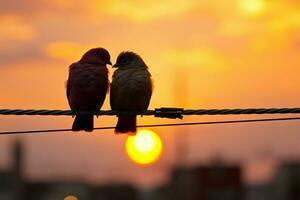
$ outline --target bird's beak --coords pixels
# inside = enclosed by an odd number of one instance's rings
[[[107,63],[108,65],[112,65],[111,61],[108,61]]]

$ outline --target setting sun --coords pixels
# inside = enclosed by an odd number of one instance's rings
[[[162,150],[162,142],[159,136],[154,132],[150,130],[143,129],[138,131],[136,135],[137,136],[128,136],[127,140],[126,141],[126,146],[125,144],[127,154],[131,160],[139,164],[150,164],[154,162],[160,157]]]
[[[66,200],[78,200],[78,198],[72,195],[68,196],[67,196],[63,199]]]

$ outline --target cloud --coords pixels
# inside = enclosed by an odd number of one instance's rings
[[[292,5],[293,4],[284,4],[282,2],[280,7],[278,4],[273,6],[269,14],[274,16],[264,21],[262,27],[256,31],[256,36],[253,40],[252,47],[255,50],[262,52],[268,52],[283,51],[283,49],[287,49],[297,43],[298,43],[299,39],[298,35],[300,28],[300,8]]]
[[[79,0],[29,0],[25,1],[11,0],[2,3],[0,9],[0,13],[5,13],[16,14],[28,17],[29,16],[35,16],[36,21],[36,15],[55,15],[83,17],[90,17],[99,20],[105,20],[108,18],[115,18],[127,21],[128,20],[135,22],[150,22],[162,19],[177,19],[190,12],[201,14],[209,12],[217,13],[226,13],[223,11],[232,6],[232,2],[228,2],[227,0],[220,0],[216,3],[212,1],[205,1],[189,0],[183,1],[169,0],[161,1],[157,0],[149,1],[144,1],[128,0],[124,1],[120,0],[112,0],[108,1],[98,0],[83,1]]]
[[[6,44],[2,44],[0,48],[0,68],[13,64],[22,65],[25,63],[35,61],[41,61],[50,62],[51,60],[45,56],[45,55],[38,44],[22,43],[23,44],[18,43],[14,43],[8,44],[6,42]]]
[[[0,25],[1,23],[0,30],[0,41],[5,41],[10,40],[15,41],[26,42],[31,41],[35,38],[37,33],[36,32],[33,26],[25,23],[21,18],[13,15],[8,15],[0,17]]]
[[[29,0],[23,1],[15,0],[11,0],[9,1],[5,1],[1,2],[0,12],[3,14],[15,14],[23,16],[29,16],[42,15],[46,13],[50,13],[54,14],[61,13],[59,14],[69,15],[70,13],[75,15],[81,13],[79,12],[85,10],[83,9],[82,9],[86,3],[78,0]]]
[[[242,36],[246,36],[256,31],[257,31],[257,24],[256,24],[252,22],[245,23],[245,21],[241,20],[226,20],[221,23],[218,28],[218,32],[221,36],[238,37]],[[252,25],[249,25],[250,24]]]
[[[81,15],[86,16],[88,15],[96,17],[100,15],[123,17],[136,21],[146,21],[158,19],[162,17],[171,16],[175,16],[186,12],[192,9],[198,2],[194,0],[181,1],[167,0],[162,2],[157,0],[151,1],[141,1],[129,0],[125,1],[119,0],[113,0],[109,1],[97,0],[84,1],[78,0],[25,0],[27,1],[12,0],[2,2],[0,9],[1,13],[9,13],[18,14],[26,16],[31,16],[36,14],[40,14],[49,13],[56,14],[58,13],[66,15]],[[171,8],[170,10],[170,5],[174,5],[172,4],[177,4]]]
[[[182,14],[186,13],[191,10],[196,6],[197,2],[193,0],[181,1],[176,1],[171,0],[161,1],[157,0],[149,1],[132,1],[112,0],[107,2],[103,4],[102,2],[94,1],[90,5],[91,10],[95,11],[100,10],[110,15],[122,17],[125,17],[131,20],[140,22],[156,20],[161,18],[170,17],[175,17]],[[172,4],[176,4],[176,6],[172,6],[172,9],[170,9],[170,5],[174,5]]]
[[[225,57],[225,56],[218,52],[213,49],[207,48],[196,48],[192,49],[170,49],[163,52],[162,56],[162,60],[163,60],[171,65],[181,67],[194,67],[199,68],[199,67],[211,70],[221,69],[227,66],[227,61]]]
[[[0,51],[0,59],[1,67],[13,63],[19,63],[28,60],[34,59],[42,56],[39,51],[39,48],[35,41],[37,37],[38,33],[33,25],[28,23],[20,17],[15,15],[5,15],[0,17],[0,44],[1,42]]]
[[[268,28],[272,31],[283,31],[295,29],[299,29],[300,27],[300,9],[295,9],[297,10],[290,10],[279,17],[276,17],[270,21]]]
[[[41,4],[37,4],[34,0],[18,1],[20,0],[11,0],[9,1],[3,1],[1,2],[0,11],[1,14],[8,14],[6,13],[13,14],[31,14],[40,10],[38,9],[43,6]]]
[[[88,50],[94,46],[90,45],[82,45],[78,43],[73,42],[69,42],[61,41],[59,42],[54,42],[50,43],[45,46],[44,51],[48,56],[55,59],[59,59],[67,61],[73,61],[76,59],[78,59],[79,60],[84,53]]]

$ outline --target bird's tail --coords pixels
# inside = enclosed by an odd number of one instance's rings
[[[118,120],[115,130],[116,133],[126,133],[134,135],[136,134],[136,115],[132,116],[131,116],[125,115],[127,116],[120,116],[119,115]]]
[[[73,123],[72,130],[74,131],[78,131],[82,130],[91,132],[92,130],[93,132],[94,124],[93,115],[76,115],[75,119]]]

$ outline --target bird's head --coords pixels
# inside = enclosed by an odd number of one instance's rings
[[[127,51],[123,52],[121,52],[118,56],[116,62],[113,66],[115,68],[147,68],[147,66],[141,57],[137,54],[133,52]]]
[[[110,55],[108,51],[106,49],[102,48],[95,48],[91,49],[84,54],[80,60],[80,62],[84,63],[99,64],[105,65],[107,64],[112,65],[112,64],[110,60]]]

